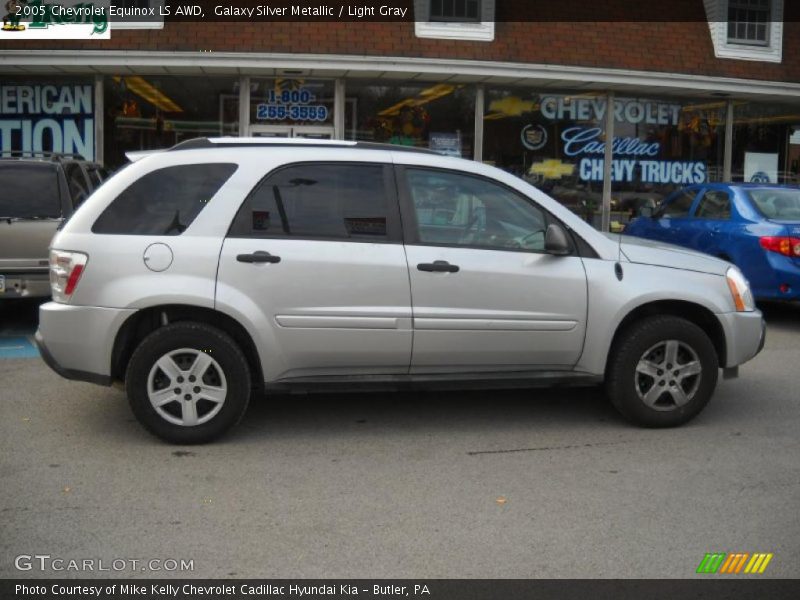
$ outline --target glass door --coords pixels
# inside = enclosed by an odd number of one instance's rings
[[[251,125],[249,133],[251,137],[285,138],[292,138],[292,126],[272,125]]]
[[[334,135],[333,126],[296,126],[292,128],[292,137],[298,138],[317,139],[333,139]]]
[[[251,125],[249,136],[254,137],[291,138],[322,139],[333,139],[333,126],[299,126],[277,125]]]

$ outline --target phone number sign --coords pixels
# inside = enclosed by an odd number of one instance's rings
[[[268,93],[267,102],[258,104],[256,108],[256,119],[260,120],[277,121],[291,120],[296,121],[312,121],[323,122],[328,119],[330,112],[326,106],[321,104],[313,104],[317,99],[315,95],[305,88],[293,90],[284,90],[277,93],[273,90]]]

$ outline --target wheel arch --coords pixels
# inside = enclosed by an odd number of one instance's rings
[[[647,317],[669,315],[686,319],[701,328],[711,340],[717,354],[720,366],[727,364],[727,357],[725,332],[720,322],[708,308],[693,302],[681,300],[659,300],[646,303],[634,308],[621,320],[614,333],[609,349],[609,356],[613,353],[622,336],[631,325]],[[611,361],[606,360],[606,371]]]
[[[239,346],[246,357],[251,374],[252,385],[259,388],[263,386],[263,376],[260,358],[251,334],[237,320],[228,315],[216,310],[204,307],[178,304],[170,304],[149,307],[138,311],[129,317],[119,329],[114,342],[111,358],[111,380],[123,381],[128,363],[138,344],[150,333],[165,325],[182,321],[195,321],[214,326],[228,334]]]

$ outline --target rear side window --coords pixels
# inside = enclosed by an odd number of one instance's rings
[[[56,167],[52,164],[23,163],[14,160],[0,163],[0,180],[2,184],[0,191],[0,218],[56,218],[61,217],[61,211],[58,176]]]
[[[717,220],[729,220],[731,215],[730,198],[726,192],[717,190],[709,190],[705,192],[699,204],[695,216],[698,218]]]
[[[290,166],[270,175],[258,185],[242,205],[231,227],[229,236],[250,238],[277,237],[323,238],[379,241],[387,239],[388,200],[386,191],[384,166],[379,164],[306,164]]]
[[[89,186],[79,164],[77,163],[68,163],[65,167],[65,174],[66,174],[73,207],[77,207],[87,198],[90,192]]]
[[[167,167],[153,171],[145,175],[125,189],[105,210],[95,222],[91,231],[101,234],[143,235],[179,235],[186,230],[209,201],[237,169],[237,165],[229,163],[204,163]]]

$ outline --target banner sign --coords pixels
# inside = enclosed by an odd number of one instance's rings
[[[110,39],[109,19],[112,14],[110,0],[58,0],[54,1],[40,0],[0,0],[0,12],[3,16],[3,25],[0,29],[0,41],[43,39]]]
[[[260,120],[281,121],[287,120],[298,121],[310,121],[325,122],[328,118],[330,112],[324,104],[315,104],[317,98],[310,90],[304,87],[295,89],[272,90],[268,92],[267,102],[258,104],[256,110],[256,119]]]
[[[95,160],[93,85],[89,84],[37,85],[0,85],[0,151],[45,152],[54,152],[80,155],[89,160]]]
[[[606,115],[607,101],[605,97],[588,97],[546,96],[541,99],[541,113],[545,118],[553,121],[557,120],[590,121],[603,121]],[[681,105],[659,102],[620,98],[613,101],[614,118],[616,122],[634,124],[663,125],[677,125],[679,120]]]
[[[704,183],[707,175],[705,162],[699,161],[664,161],[654,160],[660,155],[661,143],[644,141],[634,137],[615,137],[612,143],[612,152],[613,156],[611,178],[614,182],[630,182],[638,180],[644,183],[686,185]],[[605,156],[605,141],[601,140],[603,132],[600,128],[571,127],[562,132],[563,152],[567,157],[581,157],[578,171],[580,179],[586,181],[603,181],[604,158],[591,158],[591,156]],[[635,157],[623,159],[615,158],[624,156]]]
[[[611,179],[615,182],[630,182],[639,181],[643,183],[685,185],[703,183],[707,180],[707,167],[704,161],[659,160],[662,148],[661,142],[632,137],[614,137],[612,141],[612,152]],[[560,155],[574,160],[572,173],[577,169],[577,176],[584,181],[599,182],[603,180],[604,160],[606,144],[604,130],[599,126],[579,125],[565,128],[560,135],[562,146]],[[609,103],[605,97],[557,96],[544,96],[540,101],[539,110],[542,117],[552,122],[567,121],[593,123],[605,121]],[[620,98],[613,101],[614,120],[619,123],[657,127],[678,126],[682,105],[662,102]],[[547,144],[547,130],[542,124],[528,124],[522,128],[520,135],[521,143],[526,149],[534,151],[541,149]],[[552,176],[560,179],[564,174],[559,171]]]

